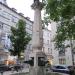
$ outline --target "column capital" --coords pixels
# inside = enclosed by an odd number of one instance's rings
[[[35,2],[31,5],[32,9],[35,9],[33,10],[37,9],[42,10],[43,6],[44,8],[44,3],[40,2],[36,2],[38,1]]]

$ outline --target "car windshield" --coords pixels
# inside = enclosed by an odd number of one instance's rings
[[[66,67],[62,66],[56,66],[57,69],[66,69]]]

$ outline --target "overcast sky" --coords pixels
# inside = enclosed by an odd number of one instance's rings
[[[31,8],[31,6],[33,2],[33,0],[7,0],[7,2],[8,6],[12,8],[13,7],[17,9],[17,12],[20,12],[24,14],[26,18],[27,17],[30,17],[31,20],[35,19],[34,18],[34,12]]]
[[[17,12],[20,12],[24,14],[26,16],[24,17],[29,17],[33,22],[34,18],[34,10],[32,10],[31,6],[34,0],[7,0],[7,3],[9,7],[13,8],[13,7],[17,9]],[[43,15],[44,11],[43,13],[42,11],[42,17]],[[47,27],[50,29],[51,29],[51,27]],[[41,1],[43,0],[39,0]],[[49,26],[50,26],[50,25],[49,24]]]

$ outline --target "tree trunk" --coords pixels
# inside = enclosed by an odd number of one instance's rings
[[[70,39],[71,50],[72,58],[72,65],[74,65],[74,58],[73,47],[73,41],[74,40]]]

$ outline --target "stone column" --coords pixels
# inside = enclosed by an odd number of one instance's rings
[[[41,16],[41,11],[43,7],[43,3],[39,2],[39,0],[34,0],[34,2],[31,7],[32,7],[33,10],[34,8],[34,18],[33,31],[32,42],[32,46],[33,52],[28,56],[33,60],[34,64],[33,66],[30,66],[30,70],[29,71],[30,75],[44,75],[45,74],[44,71],[44,67],[43,62],[42,62],[39,63],[40,60],[45,60],[46,59],[46,55],[42,52],[43,40],[43,33],[42,29]],[[41,66],[40,64],[41,63]]]
[[[39,0],[34,0],[34,2],[31,7],[32,7],[33,10],[34,8],[34,18],[33,31],[32,41],[32,45],[33,51],[39,51],[40,50],[41,51],[42,50],[43,42],[43,34],[42,29],[41,16],[41,11],[43,7],[43,3],[39,2]]]

